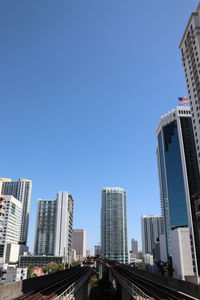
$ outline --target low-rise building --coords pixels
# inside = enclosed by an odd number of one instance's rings
[[[28,255],[30,256],[20,256],[19,261],[20,268],[21,267],[25,267],[31,265],[44,267],[46,265],[51,262],[54,262],[58,264],[62,264],[63,260],[63,257],[59,256],[34,256]]]
[[[19,268],[14,265],[2,264],[2,266],[0,268],[0,284],[4,284],[13,282],[22,280],[27,279],[27,268]]]
[[[172,260],[174,271],[174,277],[182,280],[186,280],[190,281],[194,276],[193,266],[192,261],[192,253],[190,243],[190,233],[189,228],[177,228],[171,231],[171,237]]]

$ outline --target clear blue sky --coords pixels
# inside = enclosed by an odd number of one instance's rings
[[[30,219],[29,244],[32,248],[34,240],[37,198],[54,199],[58,190],[67,190],[75,197],[74,228],[83,228],[87,230],[87,247],[92,249],[100,240],[100,223],[101,189],[105,186],[121,186],[127,191],[128,225],[128,237],[141,241],[140,222],[140,214],[160,214],[159,190],[156,157],[156,137],[155,130],[161,115],[169,111],[177,105],[177,97],[187,95],[178,45],[191,12],[195,10],[198,4],[197,0],[85,0],[20,0],[16,1],[0,0],[0,54],[1,144],[1,177],[9,177],[13,179],[28,178],[33,180],[33,190]]]

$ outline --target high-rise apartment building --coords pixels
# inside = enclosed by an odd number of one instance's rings
[[[200,266],[199,245],[199,238],[197,230],[195,204],[194,206],[193,195],[197,193],[200,189],[200,179],[195,146],[195,137],[193,132],[191,115],[189,107],[179,107],[162,116],[157,128],[158,147],[157,152],[160,187],[160,191],[162,214],[164,219],[166,239],[167,251],[168,256],[172,256],[171,241],[172,230],[181,227],[189,227],[194,270],[194,274],[198,274],[197,266]]]
[[[19,245],[21,225],[22,207],[22,203],[11,195],[0,195],[0,262],[2,263],[12,261],[16,261],[18,260],[19,250]]]
[[[143,254],[149,254],[153,255],[153,250],[156,243],[159,238],[160,235],[163,234],[164,230],[163,219],[161,216],[151,215],[145,216],[147,215],[142,215],[141,220],[142,241],[142,248]]]
[[[45,200],[39,199],[38,201],[37,222],[36,226],[35,245],[35,254],[40,255],[53,255],[66,257],[65,258],[66,261],[71,261],[72,237],[73,215],[73,200],[72,196],[65,191],[58,192],[56,200]]]
[[[0,180],[2,184],[2,188],[1,193],[4,195],[12,195],[22,203],[22,213],[21,228],[20,239],[20,243],[24,245],[27,245],[28,230],[29,221],[30,205],[32,189],[32,181],[27,179],[20,179],[17,181],[12,181],[11,179],[7,178],[0,178]]]
[[[73,231],[72,248],[76,250],[76,256],[77,260],[81,261],[85,258],[87,257],[86,252],[86,230],[80,229],[74,229]]]
[[[36,225],[36,229],[35,246],[34,253],[37,255],[54,255],[55,234],[56,214],[57,203],[56,200],[45,200],[39,199],[38,202],[37,220]]]
[[[199,168],[200,170],[200,4],[199,4],[196,11],[192,13],[189,20],[180,43],[180,47],[182,56],[182,61],[184,69],[186,82],[187,86],[189,99],[190,101],[192,122],[194,133]]]
[[[115,187],[105,187],[102,191],[102,196],[101,219],[101,256],[106,259],[113,260],[123,263],[128,263],[127,235],[127,225],[126,202],[126,193],[123,188]]]
[[[65,191],[58,192],[57,199],[56,222],[55,233],[55,246],[54,250],[56,256],[64,256],[66,260],[67,261],[71,261],[72,238],[73,216],[73,210],[74,202],[72,196]]]

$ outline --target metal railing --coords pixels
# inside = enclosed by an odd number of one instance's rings
[[[138,300],[152,300],[154,299],[145,293],[139,288],[134,284],[128,280],[127,279],[125,280],[123,276],[114,270],[112,270],[113,275],[121,285],[122,287],[126,289],[126,293],[127,291],[131,296],[132,297]]]
[[[79,279],[68,287],[65,291],[55,298],[53,299],[56,300],[75,300],[75,295],[78,291],[84,284],[89,278],[92,274],[92,270],[91,269]]]

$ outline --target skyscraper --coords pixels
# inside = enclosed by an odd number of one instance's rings
[[[127,226],[126,203],[126,192],[122,188],[114,187],[107,187],[102,189],[102,196],[101,219],[101,256],[106,259],[113,260],[123,263],[128,263],[127,235]]]
[[[199,34],[200,18],[200,4],[199,4],[196,11],[192,13],[189,20],[180,43],[180,47],[182,56],[182,61],[184,69],[186,82],[187,86],[189,99],[190,101],[192,122],[194,133],[197,154],[198,156],[198,164],[200,170],[200,108],[199,104],[200,98],[200,72],[199,74],[200,68],[200,38]]]
[[[192,196],[200,190],[200,179],[195,146],[195,140],[192,126],[192,122],[189,107],[182,107],[180,106],[161,117],[157,130],[158,146],[157,151],[160,186],[160,191],[162,214],[164,218],[165,230],[166,234],[167,254],[171,257],[171,230],[181,227],[189,227],[191,243],[192,247],[194,272],[198,275],[197,265],[200,266],[199,262],[199,240],[198,233],[196,233],[197,227],[195,223],[195,219],[196,215],[193,198]]]
[[[32,189],[32,181],[27,179],[20,179],[17,181],[12,181],[11,179],[7,178],[0,178],[0,180],[2,183],[2,189],[1,193],[4,195],[12,195],[22,203],[22,215],[21,228],[20,239],[20,243],[24,245],[27,245],[28,228],[29,222],[30,205]]]
[[[74,209],[74,201],[71,195],[64,191],[65,192],[58,192],[57,197],[56,221],[55,244],[55,249],[54,247],[55,255],[60,256],[64,256],[67,261],[71,261],[72,238],[73,217]]]
[[[37,220],[35,240],[35,254],[44,255],[42,254],[49,255],[64,256],[66,261],[71,261],[72,236],[73,216],[73,200],[72,196],[65,191],[58,192],[56,200],[45,200],[39,199],[38,204]]]
[[[72,248],[76,250],[76,256],[79,261],[81,261],[85,258],[87,257],[86,252],[86,231],[82,229],[74,229],[73,231]]]
[[[35,246],[34,253],[37,255],[54,255],[55,235],[56,214],[56,210],[57,206],[56,200],[45,200],[39,199],[38,202],[37,218],[36,227]]]
[[[142,239],[142,250],[144,254],[149,254],[153,255],[153,250],[156,243],[159,238],[160,235],[164,233],[163,218],[160,216],[153,215],[145,216],[147,215],[142,215],[141,219]]]

